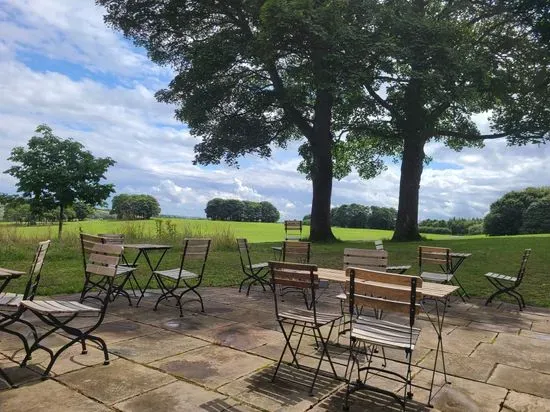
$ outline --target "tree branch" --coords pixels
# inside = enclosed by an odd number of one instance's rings
[[[487,134],[481,135],[467,134],[454,131],[446,130],[436,130],[434,134],[437,135],[452,137],[459,138],[466,140],[475,140],[473,141],[481,140],[500,139],[510,135],[507,133],[503,133]]]
[[[393,107],[385,100],[377,94],[375,90],[369,84],[365,84],[364,86],[373,99],[379,104],[393,115],[396,117],[397,113]]]

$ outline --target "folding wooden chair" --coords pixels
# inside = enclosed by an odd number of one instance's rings
[[[85,279],[79,302],[81,303],[90,296],[94,297],[88,293],[95,289],[100,293],[105,293],[108,287],[106,278],[102,277],[98,278],[86,270],[88,262],[89,255],[94,252],[96,243],[110,244],[122,246],[122,244],[109,238],[82,233],[80,235],[83,264],[85,275]],[[112,287],[110,299],[113,301],[120,295],[126,296],[130,306],[132,306],[130,295],[126,292],[125,287],[132,277],[137,285],[137,281],[134,274],[136,267],[122,264],[117,266],[117,272],[115,278],[118,281]]]
[[[419,272],[422,279],[426,281],[438,283],[450,283],[453,278],[451,250],[448,248],[419,246],[418,249]],[[422,270],[428,264],[437,265],[442,272],[427,272]]]
[[[302,225],[303,227],[302,221],[298,220],[286,220],[284,221],[285,231],[285,240],[300,240],[302,235]]]
[[[310,388],[310,393],[312,393],[320,369],[325,356],[330,365],[334,376],[338,377],[331,359],[327,346],[336,321],[342,318],[340,314],[317,313],[315,294],[319,286],[319,280],[316,273],[317,269],[316,265],[270,261],[269,265],[272,282],[276,317],[278,321],[286,342],[271,381],[274,381],[287,349],[291,352],[292,359],[291,363],[299,369],[301,367],[297,359],[297,354],[309,357],[316,357],[311,355],[299,352],[299,348],[306,329],[310,329],[317,342],[320,343],[321,355]],[[286,310],[281,310],[278,300],[277,286],[284,287],[295,287],[301,289],[309,289],[312,297],[311,310],[293,308]],[[294,334],[301,334],[295,347],[292,346],[291,339]],[[321,328],[328,325],[329,329],[327,336],[323,335]],[[290,331],[285,329],[285,325],[290,326]]]
[[[129,285],[135,298],[137,296],[135,292],[136,288],[141,291],[139,288],[139,284],[135,276],[135,271],[137,268],[137,264],[130,264],[123,253],[121,260],[121,264],[119,264],[119,271],[124,272],[128,268],[132,268],[130,276],[128,280]],[[107,244],[111,244],[124,245],[125,238],[124,234],[105,233],[96,235],[102,238],[103,243]]]
[[[350,354],[346,373],[347,387],[343,410],[349,410],[349,395],[358,390],[364,389],[387,394],[397,399],[405,411],[407,398],[412,398],[412,387],[411,364],[413,352],[420,333],[420,329],[414,328],[415,318],[420,309],[421,293],[416,290],[422,286],[422,279],[414,276],[401,275],[356,268],[347,268],[350,280],[345,283],[349,296],[349,311],[351,324],[350,339]],[[376,354],[375,347],[390,348],[404,351],[405,361],[394,360],[395,362],[406,365],[406,373],[402,375],[386,368],[386,358]],[[356,307],[372,307],[377,311],[394,312],[408,315],[407,325],[361,315],[355,316]],[[404,395],[403,400],[392,392],[367,384],[369,373],[404,383]],[[373,358],[385,360],[382,367],[372,366]],[[362,364],[359,359],[366,355],[366,362]],[[368,354],[365,349],[366,345],[372,346]],[[357,379],[352,379],[355,368],[357,372]]]
[[[239,288],[240,293],[244,284],[248,282],[248,286],[246,295],[249,296],[250,289],[253,284],[260,284],[263,290],[266,290],[264,285],[269,284],[269,283],[266,279],[267,274],[269,273],[268,268],[269,266],[267,262],[252,264],[250,256],[250,252],[247,239],[239,238],[237,242],[242,270],[245,276],[245,277],[241,282]]]
[[[208,255],[211,243],[211,239],[184,239],[183,252],[179,268],[159,271],[154,271],[148,281],[145,290],[146,290],[153,277],[157,280],[162,292],[155,305],[154,310],[157,310],[158,305],[162,300],[167,300],[171,297],[175,297],[180,313],[180,317],[183,317],[182,305],[183,307],[182,298],[185,294],[192,292],[197,296],[197,300],[200,302],[202,312],[204,312],[204,306],[202,298],[200,294],[196,289],[201,285]],[[189,260],[202,261],[201,267],[199,273],[194,273],[183,268]],[[183,287],[183,292],[176,293],[176,290]],[[167,285],[167,281],[171,283]]]
[[[100,326],[104,318],[108,304],[112,295],[113,285],[123,250],[122,245],[113,245],[97,243],[87,246],[90,252],[86,266],[86,273],[102,279],[102,284],[105,288],[105,293],[95,296],[88,296],[87,299],[92,299],[96,305],[92,306],[73,301],[49,300],[21,300],[21,306],[30,311],[35,315],[46,325],[52,328],[36,339],[22,363],[24,367],[30,358],[32,352],[41,348],[50,354],[50,361],[43,373],[43,378],[47,377],[55,362],[62,353],[73,345],[80,342],[83,354],[87,354],[86,343],[87,339],[97,344],[104,354],[104,365],[109,364],[109,356],[106,343],[103,339],[91,333]],[[72,339],[55,352],[51,349],[40,344],[44,339],[60,329]],[[97,320],[92,326],[80,327],[70,324],[81,315],[97,315]]]
[[[348,267],[353,267],[385,272],[388,261],[388,252],[384,250],[344,248],[344,252],[343,267],[345,271]],[[347,331],[345,327],[349,322],[346,319],[347,310],[345,307],[345,303],[347,299],[346,293],[342,293],[336,296],[340,301],[342,317],[342,321],[339,323],[338,331],[339,336]],[[356,310],[356,314],[361,314],[361,308],[357,307]],[[346,275],[348,275],[349,271],[346,271]]]
[[[26,337],[19,331],[10,329],[10,326],[20,323],[25,325],[31,329],[35,342],[38,338],[37,332],[33,324],[22,318],[25,309],[20,305],[22,300],[33,300],[39,284],[41,276],[41,272],[48,249],[51,241],[47,240],[39,243],[32,262],[29,272],[29,277],[23,294],[10,293],[6,292],[0,293],[0,332],[4,332],[16,336],[22,341],[26,354],[30,354],[30,348]],[[10,386],[14,385],[0,368],[0,377],[6,381]]]
[[[376,240],[375,242],[374,240],[375,249],[378,250],[384,250],[384,248],[383,241],[381,240]]]
[[[487,305],[497,296],[501,294],[506,294],[514,298],[518,303],[521,312],[526,306],[523,296],[516,290],[520,285],[525,275],[527,262],[531,253],[531,249],[525,249],[522,258],[518,273],[516,277],[509,276],[491,272],[484,275],[487,279],[497,290],[489,297],[485,303]]]

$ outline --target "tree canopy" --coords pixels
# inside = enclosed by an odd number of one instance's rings
[[[189,125],[192,134],[201,137],[203,141],[195,146],[196,163],[209,164],[224,161],[234,165],[240,156],[251,154],[267,157],[271,155],[272,147],[286,147],[290,142],[298,140],[302,142],[299,152],[303,159],[300,169],[311,179],[313,188],[310,240],[326,240],[334,237],[330,228],[330,206],[333,176],[342,177],[354,166],[365,177],[374,176],[383,167],[377,149],[358,141],[349,144],[341,132],[353,114],[349,108],[358,103],[357,83],[351,71],[356,69],[356,55],[363,52],[363,44],[349,23],[354,22],[360,27],[368,25],[371,14],[361,10],[369,6],[364,2],[337,0],[307,1],[245,0],[188,2],[179,0],[154,1],[146,0],[96,0],[107,10],[106,21],[147,50],[151,59],[160,64],[172,66],[176,74],[168,88],[157,93],[158,100],[177,105],[176,117]]]
[[[215,198],[208,201],[205,209],[206,217],[213,220],[243,221],[252,222],[277,222],[281,215],[274,205],[266,201],[261,202],[243,201],[235,199],[227,199]]]
[[[542,187],[540,188],[527,188],[521,191],[514,191],[507,193],[495,202],[491,204],[489,213],[485,216],[484,221],[485,234],[493,235],[515,235],[521,233],[546,233],[546,228],[547,212],[544,211],[544,207],[549,203],[546,200],[550,198],[550,187]]]
[[[4,172],[18,179],[17,188],[24,198],[29,200],[31,211],[38,216],[44,211],[59,208],[59,224],[58,235],[61,237],[65,209],[78,201],[93,205],[101,205],[114,190],[113,185],[101,183],[105,178],[106,170],[116,162],[110,158],[96,158],[80,143],[71,139],[62,139],[54,135],[52,129],[44,124],[37,127],[35,132],[39,135],[31,137],[26,147],[16,147],[12,149],[11,156],[7,159],[18,164],[9,168]]]
[[[468,146],[481,147],[485,139],[506,138],[509,144],[543,143],[550,138],[550,65],[547,5],[537,0],[396,0],[388,1],[366,0],[250,0],[185,2],[180,0],[96,0],[107,9],[106,21],[145,48],[154,62],[171,66],[177,74],[168,87],[157,94],[159,100],[177,105],[176,116],[190,126],[192,133],[203,138],[195,148],[197,163],[236,162],[239,156],[250,154],[269,156],[273,146],[285,147],[290,141],[301,139],[300,153],[303,159],[300,169],[312,179],[311,239],[330,239],[330,203],[333,177],[342,177],[355,167],[362,177],[370,177],[381,171],[383,154],[401,159],[401,176],[395,240],[419,240],[418,223],[419,186],[426,157],[424,147],[429,141],[439,141],[456,151]],[[484,135],[474,121],[474,115],[491,113],[491,132]]]
[[[148,219],[159,215],[161,211],[160,205],[155,197],[145,194],[120,194],[113,197],[112,202],[111,214],[115,214],[118,219],[130,220],[141,219]]]

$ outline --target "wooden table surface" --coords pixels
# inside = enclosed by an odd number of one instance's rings
[[[446,284],[442,284],[431,282],[423,282],[422,287],[417,289],[417,291],[428,297],[437,298],[445,298],[460,288],[454,285]],[[317,274],[320,279],[341,283],[345,283],[350,278],[346,276],[346,270],[325,268],[318,268]],[[411,289],[404,285],[394,285],[395,289],[408,290]],[[369,281],[365,283],[375,286],[379,286],[384,284],[377,282]]]
[[[145,249],[151,250],[160,249],[169,249],[173,247],[174,246],[169,245],[151,244],[123,244],[124,248],[133,249],[140,249],[138,250]]]

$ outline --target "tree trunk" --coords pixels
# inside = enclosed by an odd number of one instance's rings
[[[311,175],[313,190],[311,217],[310,240],[315,242],[322,241],[330,241],[335,239],[331,229],[331,219],[330,215],[333,173],[331,119],[332,115],[332,97],[328,91],[320,91],[317,98],[315,112],[315,117],[312,134],[309,139],[312,155]]]
[[[61,203],[60,208],[59,214],[58,231],[58,239],[61,239],[62,233],[63,221],[64,211],[64,207]]]
[[[425,156],[424,151],[425,139],[417,136],[407,136],[404,141],[403,158],[402,160],[401,171],[398,212],[395,231],[392,240],[397,241],[413,241],[421,239],[418,229],[418,218],[419,196],[420,182],[423,169],[423,164]]]

